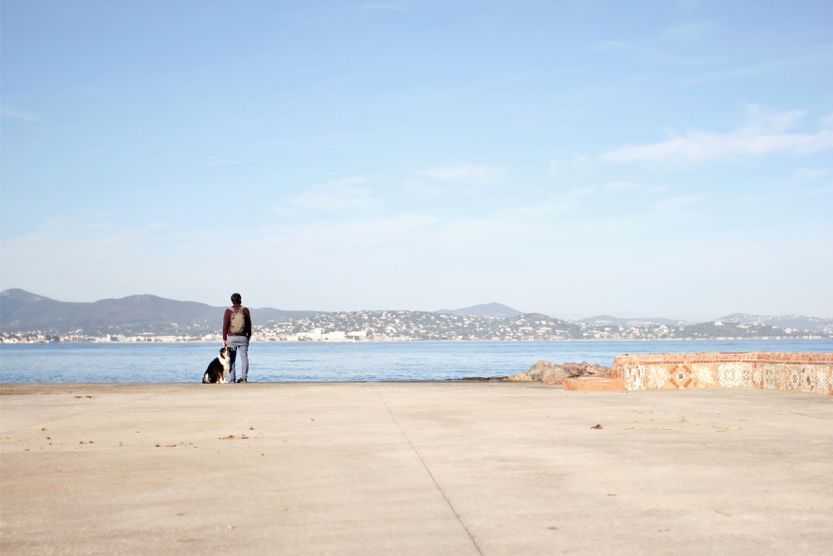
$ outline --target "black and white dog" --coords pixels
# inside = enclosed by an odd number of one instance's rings
[[[219,356],[210,362],[202,378],[202,383],[227,383],[226,376],[235,360],[236,350],[228,347],[224,347],[219,350]]]

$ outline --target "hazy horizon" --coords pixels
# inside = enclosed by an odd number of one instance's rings
[[[0,289],[20,288],[63,301],[91,301],[143,293],[222,306],[236,290],[250,306],[308,310],[408,309],[429,311],[498,302],[515,308],[574,319],[600,315],[708,320],[735,313],[833,317],[833,2],[766,3],[695,0],[610,3],[524,1],[516,3],[395,0],[300,3],[133,3],[6,0],[2,3],[0,275]]]
[[[605,316],[626,319],[638,320],[643,319],[663,319],[683,321],[704,322],[722,318],[740,312],[734,311],[727,311],[705,318],[699,319],[676,315],[658,314],[645,314],[637,312],[581,314],[576,315],[549,313],[531,308],[520,308],[507,305],[498,301],[490,301],[467,306],[440,307],[432,309],[417,309],[409,307],[382,307],[372,308],[360,307],[332,310],[313,307],[289,307],[254,304],[244,298],[244,305],[249,306],[253,309],[262,309],[266,308],[290,311],[331,312],[346,311],[425,311],[429,312],[452,311],[496,304],[524,313],[536,313],[545,314],[552,317],[573,320],[579,320]],[[38,295],[62,302],[89,303],[110,299],[121,299],[119,298],[68,299],[56,298],[22,288],[10,288],[2,292],[15,289],[22,290],[30,294]],[[121,297],[129,297],[147,295],[184,302],[195,302],[217,307],[222,307],[229,304],[215,301],[204,301],[193,299],[175,299],[146,292]],[[833,319],[832,315],[806,314],[799,314],[806,317],[826,319]],[[771,314],[766,315],[757,313],[757,315],[775,317],[782,316],[799,315],[798,313]]]

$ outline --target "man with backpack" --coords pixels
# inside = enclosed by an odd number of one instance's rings
[[[223,336],[224,346],[236,349],[236,356],[230,367],[230,381],[235,383],[235,368],[238,362],[240,363],[240,376],[236,379],[236,383],[246,383],[248,372],[248,348],[252,325],[249,309],[242,306],[242,295],[234,292],[231,296],[232,307],[226,309],[223,322]]]

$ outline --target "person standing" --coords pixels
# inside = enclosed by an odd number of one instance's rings
[[[236,383],[247,383],[248,367],[248,348],[251,335],[252,323],[249,308],[242,306],[242,295],[234,292],[231,296],[232,306],[225,310],[223,324],[223,338],[224,346],[236,349],[236,357],[230,368],[231,382],[235,382],[236,375],[235,368],[239,362],[240,376],[236,379]]]

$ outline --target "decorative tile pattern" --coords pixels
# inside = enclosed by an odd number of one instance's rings
[[[665,366],[652,366],[645,369],[644,375],[645,377],[645,384],[647,389],[664,389],[672,386],[669,382],[669,373]]]
[[[742,388],[754,388],[753,377],[753,370],[748,363],[743,366],[742,372]]]
[[[691,366],[692,382],[689,388],[713,388],[717,386],[717,375],[713,365],[703,364],[692,364]]]
[[[831,373],[831,367],[821,367],[816,369],[815,374],[815,392],[822,394],[833,394],[833,381],[830,380],[833,378],[833,373]]]
[[[800,371],[800,391],[809,393],[814,392],[816,388],[816,379],[814,366],[807,365],[802,367]]]
[[[802,374],[800,369],[796,368],[790,368],[788,372],[788,378],[787,389],[791,391],[800,391],[802,378]]]
[[[763,367],[764,378],[763,385],[763,389],[774,390],[778,389],[777,376],[778,378],[778,370],[777,365],[771,364],[764,364]]]
[[[625,367],[623,375],[624,375],[625,386],[626,390],[641,390],[645,389],[644,374],[644,367],[636,365],[638,366],[631,366]]]
[[[717,370],[718,384],[723,387],[728,388],[733,388],[742,387],[744,382],[743,372],[745,364],[737,362],[731,363],[721,363],[717,365]]]
[[[670,383],[679,389],[685,389],[691,384],[693,379],[691,369],[686,365],[678,364],[667,374],[670,374]]]
[[[764,380],[764,370],[760,366],[756,364],[752,374],[753,387],[759,389],[763,388]]]
[[[623,377],[624,385],[627,390],[699,388],[752,388],[833,395],[833,353],[721,353],[645,354],[617,356],[614,362],[614,374]]]

